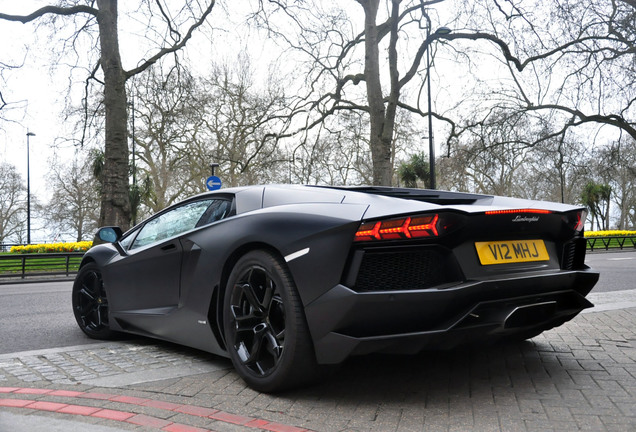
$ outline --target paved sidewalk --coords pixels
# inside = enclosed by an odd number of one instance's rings
[[[332,377],[319,385],[278,395],[261,394],[248,389],[231,369],[228,361],[202,352],[148,340],[99,344],[0,356],[0,431],[83,431],[89,423],[99,432],[123,430],[163,431],[250,431],[267,430],[276,432],[325,431],[573,431],[577,430],[616,431],[636,430],[636,290],[609,293],[594,293],[590,297],[597,306],[564,325],[524,343],[478,349],[462,349],[445,352],[428,352],[415,356],[389,356],[375,355],[351,359]]]

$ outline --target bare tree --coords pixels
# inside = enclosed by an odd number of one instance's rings
[[[420,78],[421,63],[431,43],[443,37],[441,33],[431,32],[431,21],[426,8],[443,1],[357,0],[363,11],[364,19],[361,26],[356,12],[334,4],[314,1],[293,3],[261,0],[253,18],[255,22],[308,58],[307,85],[309,92],[298,97],[293,105],[292,118],[306,116],[303,128],[311,128],[320,125],[329,117],[344,111],[358,111],[367,114],[369,123],[368,140],[372,158],[373,183],[377,185],[390,185],[393,181],[393,141],[395,137],[397,112],[401,108],[422,115],[428,114],[414,103],[410,104],[404,98],[406,88],[416,78]],[[364,82],[366,91],[355,87]],[[382,81],[382,76],[387,76],[387,82]],[[380,49],[386,49],[386,53],[380,54]]]
[[[451,117],[435,111],[430,114],[448,124],[447,146],[472,143],[474,135],[487,132],[482,126],[508,116],[512,119],[525,117],[525,122],[536,127],[547,120],[551,126],[547,132],[518,142],[520,146],[532,147],[546,141],[564,139],[566,131],[586,125],[609,125],[636,137],[634,111],[636,92],[634,52],[636,4],[630,0],[601,0],[597,2],[520,0],[497,2],[489,0],[440,0],[436,1],[358,0],[363,12],[363,23],[348,5],[309,1],[299,2],[260,0],[253,21],[304,57],[303,70],[309,90],[299,94],[293,106],[292,118],[306,116],[302,127],[313,127],[346,110],[356,110],[368,116],[370,126],[369,141],[374,167],[374,184],[391,184],[390,141],[395,138],[396,114],[401,108],[426,117],[429,108],[422,109],[420,102],[426,80],[423,64],[424,55],[441,46],[448,53],[455,53],[459,66],[476,80],[475,90],[459,95],[459,100],[444,106],[454,109]],[[433,32],[442,8],[455,30],[450,35]],[[565,199],[565,182],[560,180],[561,199]],[[504,136],[496,145],[509,145],[509,138]],[[365,91],[355,86],[363,82]],[[484,65],[498,67],[487,71]],[[462,137],[469,131],[470,138]],[[453,156],[450,146],[447,153]]]
[[[367,184],[372,180],[372,175],[368,142],[366,138],[366,122],[359,124],[353,116],[349,120],[335,125],[333,121],[328,122],[310,132],[299,142],[294,144],[289,153],[289,183],[340,185],[349,184]]]
[[[142,78],[134,81],[134,98],[130,108],[135,110],[135,129],[133,135],[136,149],[135,156],[136,177],[141,184],[147,178],[149,182],[149,193],[143,202],[152,212],[156,212],[191,194],[202,191],[204,174],[210,161],[205,159],[201,132],[204,122],[203,117],[206,110],[205,101],[201,99],[203,91],[192,76],[181,67],[163,69],[161,65],[156,65]]]
[[[239,53],[236,61],[213,66],[209,77],[202,80],[202,84],[206,102],[206,111],[204,117],[204,132],[207,137],[208,161],[220,164],[219,170],[223,174],[225,183],[233,186],[286,179],[275,172],[286,158],[278,147],[278,132],[284,129],[286,120],[284,113],[287,105],[281,81],[274,76],[275,70],[270,70],[259,87],[255,80],[255,68],[244,53]]]
[[[26,222],[26,188],[22,183],[22,179],[14,166],[4,162],[0,162],[0,243],[4,243],[10,240],[15,240],[24,229]]]
[[[78,241],[89,239],[97,228],[99,213],[99,192],[98,183],[90,170],[86,169],[87,164],[85,160],[74,159],[71,163],[60,164],[57,160],[50,164],[50,171],[53,175],[53,179],[50,185],[51,191],[50,202],[42,211],[49,223],[49,229],[55,228],[61,234],[70,234]]]
[[[8,62],[4,62],[0,61],[0,130],[2,130],[4,121],[8,121],[10,117],[7,113],[7,111],[11,111],[13,109],[19,109],[23,105],[24,101],[14,101],[7,97],[3,91],[3,87],[6,87],[5,71],[10,71],[21,68],[21,65]]]
[[[499,195],[508,195],[529,198],[536,198],[534,191],[529,190],[521,172],[530,161],[532,156],[529,149],[525,144],[535,131],[532,126],[528,124],[522,116],[511,116],[502,111],[492,115],[489,122],[480,124],[480,128],[470,131],[466,144],[458,145],[451,158],[461,161],[458,166],[463,167],[459,172],[447,173],[450,178],[441,183],[448,187],[448,181],[463,182],[458,177],[464,176],[472,182],[470,191],[481,193],[491,193]]]
[[[618,210],[617,228],[622,230],[627,228],[636,226],[636,141],[630,138],[620,139],[601,149],[590,159],[590,163],[603,183],[611,187],[612,198]]]
[[[497,3],[494,9],[491,0],[463,1],[457,20],[466,29],[454,32],[446,37],[461,55],[461,59],[469,57],[473,63],[488,61],[493,65],[501,65],[496,73],[506,80],[478,80],[479,100],[468,104],[463,109],[478,114],[461,125],[468,129],[478,128],[481,123],[487,122],[494,106],[511,113],[519,113],[538,122],[546,118],[550,118],[551,132],[529,142],[530,145],[562,136],[564,132],[585,126],[611,126],[636,138],[636,114],[633,109],[636,98],[636,69],[634,60],[636,32],[633,21],[636,16],[636,3],[629,0],[602,0],[591,2],[568,0],[561,1],[515,0]],[[478,47],[468,41],[479,41]],[[589,135],[589,128],[582,134]]]
[[[140,2],[151,10],[149,16],[158,18],[165,25],[164,30],[155,29],[152,34],[159,39],[159,46],[156,51],[138,62],[136,67],[126,70],[122,66],[118,27],[118,0],[87,0],[82,1],[63,2],[61,6],[45,6],[27,15],[16,15],[0,13],[0,19],[25,23],[50,18],[50,23],[54,24],[56,19],[66,19],[74,23],[76,30],[70,38],[63,41],[60,51],[70,48],[76,51],[81,44],[76,42],[82,33],[98,32],[98,46],[91,46],[92,51],[86,54],[88,65],[84,67],[90,71],[86,79],[87,84],[96,81],[103,85],[103,104],[105,108],[105,136],[103,178],[103,186],[101,190],[101,200],[100,225],[119,225],[126,228],[130,225],[131,211],[129,197],[129,164],[128,145],[126,80],[143,72],[164,56],[174,53],[183,48],[196,29],[201,26],[211,12],[216,1],[210,0],[202,4],[195,0],[184,2],[180,10],[170,11],[165,3],[160,0]],[[91,54],[100,53],[94,58]],[[100,69],[102,76],[97,76]]]

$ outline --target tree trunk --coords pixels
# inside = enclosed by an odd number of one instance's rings
[[[385,131],[385,109],[380,78],[379,62],[378,33],[376,22],[379,0],[359,0],[365,12],[365,78],[370,119],[370,147],[373,165],[373,184],[390,186],[392,182],[391,147],[391,138],[387,139],[390,131]]]
[[[129,197],[127,123],[126,76],[122,66],[118,42],[117,9],[117,0],[97,0],[99,12],[98,17],[98,22],[100,34],[101,56],[100,61],[104,76],[105,135],[103,181],[99,225],[104,226],[108,225],[119,226],[125,231],[130,226],[131,212]]]

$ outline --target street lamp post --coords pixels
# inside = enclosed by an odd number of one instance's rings
[[[430,176],[429,189],[436,189],[435,158],[435,151],[433,139],[432,122],[432,112],[431,89],[431,70],[430,53],[429,55],[431,41],[429,40],[431,35],[430,30],[430,20],[427,26],[427,45],[426,50],[427,72],[427,88],[428,96],[427,100],[428,104],[428,128],[429,150],[429,168]],[[433,35],[448,35],[452,30],[447,27],[440,27]]]
[[[135,105],[134,92],[131,98],[132,102],[128,104],[131,108],[132,120],[132,129],[131,133],[132,143],[132,181],[133,189],[134,193],[138,195],[137,185],[136,170],[136,153],[135,130]],[[137,207],[132,212],[133,219],[132,222],[133,226],[135,226],[137,222]],[[133,203],[138,206],[139,202]]]
[[[28,131],[26,135],[27,139],[27,244],[31,244],[31,231],[30,227],[31,225],[30,221],[31,217],[30,212],[30,156],[30,137],[36,134]]]

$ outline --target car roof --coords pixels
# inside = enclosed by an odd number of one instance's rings
[[[442,206],[468,212],[477,212],[494,208],[510,208],[539,207],[559,211],[566,211],[579,207],[565,204],[480,194],[422,189],[376,186],[332,186],[310,185],[269,184],[261,185],[234,187],[201,194],[190,199],[197,199],[203,196],[236,196],[236,213],[240,214],[262,208],[293,204],[320,203],[367,204],[370,208],[365,217],[374,217],[390,213],[394,214],[430,210]]]

